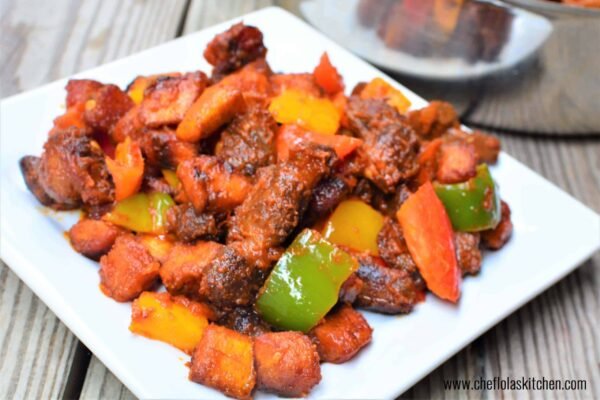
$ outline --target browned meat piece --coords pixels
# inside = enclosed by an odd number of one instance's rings
[[[109,134],[119,119],[127,113],[130,109],[134,107],[134,104],[130,97],[117,86],[109,84],[103,86],[93,94],[92,98],[86,103],[84,115],[84,120],[90,127],[96,131]]]
[[[67,108],[68,108],[84,103],[93,97],[97,91],[104,86],[102,83],[93,80],[83,79],[72,79],[68,81],[65,89],[67,90],[66,103]]]
[[[440,147],[438,151],[436,177],[439,182],[448,184],[462,182],[466,181],[476,175],[476,169],[477,161],[474,146],[464,141],[459,141],[453,140],[451,141],[445,141]]]
[[[145,157],[145,160],[148,165],[160,168],[174,169],[182,162],[188,159],[195,157],[198,153],[196,145],[192,143],[182,141],[177,138],[173,129],[165,127],[161,129],[144,129],[137,135],[136,140],[139,143]]]
[[[494,136],[476,130],[469,136],[467,140],[474,145],[478,163],[496,164],[501,147],[500,140]]]
[[[258,171],[256,183],[252,187],[243,203],[235,209],[235,213],[230,222],[230,228],[227,239],[228,244],[236,242],[236,248],[245,259],[261,268],[268,268],[273,260],[272,248],[279,247],[296,226],[313,189],[317,183],[329,170],[328,162],[331,156],[331,152],[311,147],[302,152],[296,153],[296,157],[288,162],[262,168]]]
[[[270,327],[265,323],[253,308],[249,307],[237,307],[232,310],[224,314],[218,321],[219,325],[225,326],[238,332],[254,337],[271,331]]]
[[[458,116],[453,106],[449,103],[438,101],[432,101],[424,108],[417,110],[410,111],[408,114],[408,121],[418,135],[426,139],[432,139],[443,135],[448,129],[459,127]]]
[[[114,198],[114,186],[105,164],[104,155],[98,144],[90,139],[83,130],[73,128],[57,132],[50,136],[44,146],[44,152],[39,162],[26,161],[25,177],[37,198],[47,203],[51,198],[53,208],[64,209],[77,208],[82,202],[93,206],[112,202]]]
[[[388,266],[405,271],[416,278],[419,274],[416,265],[410,254],[400,225],[393,217],[386,217],[384,224],[378,235],[377,239],[379,254]]]
[[[119,119],[111,131],[110,134],[112,138],[115,142],[120,142],[124,141],[127,137],[136,138],[144,127],[144,125],[140,117],[140,106],[135,106]]]
[[[228,30],[215,36],[213,40],[208,44],[204,52],[204,57],[210,64],[214,66],[213,73],[213,80],[218,80],[225,75],[238,69],[255,60],[266,56],[267,50],[263,44],[263,37],[262,33],[258,28],[251,26],[247,26],[242,23],[238,23],[229,28]]]
[[[318,97],[322,96],[322,91],[318,84],[317,84],[313,74],[307,73],[291,73],[287,74],[275,74],[270,77],[270,81],[274,97],[289,89],[296,90]]]
[[[134,235],[127,234],[118,236],[113,246],[109,252],[100,259],[100,267],[101,289],[108,296],[120,302],[125,302],[135,299],[139,294],[155,285],[158,280],[160,264],[148,252],[145,247]]]
[[[78,252],[85,256],[94,260],[98,260],[102,256],[109,252],[119,234],[123,231],[112,224],[99,220],[95,220],[86,218],[78,221],[69,231],[69,237],[72,247]]]
[[[253,175],[259,167],[266,166],[272,164],[276,161],[275,144],[275,133],[277,128],[277,124],[268,111],[260,108],[253,108],[248,112],[237,117],[233,120],[222,134],[220,142],[216,146],[215,155],[224,160],[236,171],[245,173],[247,175]]]
[[[374,99],[361,99],[352,95],[349,100],[346,109],[346,116],[351,130],[364,140],[363,148],[368,159],[368,163],[363,174],[372,181],[382,190],[387,193],[393,192],[400,181],[408,179],[415,175],[418,170],[417,156],[418,148],[418,140],[412,128],[407,124],[406,119],[397,112],[395,108],[387,104],[384,100]]]
[[[237,253],[234,249],[215,242],[199,242],[194,245],[175,244],[161,269],[160,275],[165,286],[170,293],[176,295],[180,294],[203,301],[208,301],[218,306],[230,307],[247,305],[251,303],[264,279],[263,274],[248,265]]]
[[[360,178],[357,183],[351,195],[358,198],[366,203],[370,204],[373,208],[387,215],[388,211],[388,196],[384,193],[376,186],[369,180],[364,178]]]
[[[179,76],[167,76],[161,77],[151,86],[146,89],[143,100],[140,106],[140,119],[147,127],[158,127],[166,125],[174,125],[181,122],[186,112],[191,106],[208,84],[208,77],[202,72],[194,72]]]
[[[309,338],[301,333],[288,331],[290,332],[281,332],[267,333],[254,338],[254,353],[258,387],[278,394],[283,396],[296,398],[306,396],[312,388],[320,382],[321,378],[319,356]]]
[[[481,163],[496,164],[501,147],[500,140],[494,136],[490,135],[478,130],[468,133],[463,131],[459,128],[451,129],[448,131],[450,138],[458,138],[467,142],[473,145],[478,164]]]
[[[362,290],[364,284],[362,280],[354,273],[343,283],[340,289],[339,296],[338,296],[340,301],[352,304],[356,301],[356,299]]]
[[[163,283],[169,292],[174,295],[183,294],[195,298],[199,297],[201,281],[205,271],[208,267],[219,255],[222,250],[222,245],[215,242],[205,241],[207,242],[199,242],[193,245],[189,245],[177,243],[173,246],[160,270],[160,276]]]
[[[271,95],[271,86],[269,81],[269,77],[272,73],[265,59],[258,59],[235,72],[224,77],[218,84],[224,86],[233,87],[242,92],[245,103],[251,108],[256,107],[265,107]]]
[[[169,232],[175,235],[177,239],[186,242],[191,242],[199,239],[206,240],[214,240],[218,238],[219,234],[219,226],[214,215],[209,213],[197,213],[193,207],[188,203],[176,206],[169,209],[167,213],[168,228]]]
[[[327,217],[336,207],[350,192],[350,188],[347,182],[343,178],[336,176],[323,179],[314,189],[309,203],[307,209],[306,213],[303,218],[303,223],[305,226],[309,226],[321,219]]]
[[[363,282],[363,287],[355,303],[356,306],[372,310],[383,313],[393,314],[410,312],[415,304],[424,299],[424,290],[413,277],[407,271],[388,267],[381,258],[370,256],[362,253],[358,258],[360,266],[357,275]]]
[[[460,232],[456,232],[455,237],[455,244],[458,264],[464,276],[468,274],[474,275],[478,273],[481,267],[482,257],[481,253],[479,249],[480,235],[479,233]]]
[[[147,170],[143,177],[142,186],[140,191],[145,192],[159,192],[168,194],[172,196],[172,197],[176,196],[177,192],[162,176],[155,176],[150,174],[148,170]]]
[[[19,165],[26,185],[30,191],[42,205],[61,209],[48,194],[44,190],[39,179],[39,167],[41,158],[34,156],[25,156],[21,158]]]
[[[177,170],[177,175],[188,198],[198,213],[206,209],[210,210],[227,211],[232,209],[242,203],[251,189],[249,180],[242,175],[231,171],[224,162],[213,156],[202,155],[187,160],[181,163]]]
[[[371,341],[372,329],[363,316],[349,305],[343,305],[325,317],[324,321],[312,329],[309,334],[316,345],[321,361],[339,364],[346,362],[355,356],[359,351]]]
[[[504,246],[505,243],[509,240],[512,233],[513,227],[511,220],[511,212],[510,208],[506,202],[502,201],[501,204],[502,210],[501,220],[497,226],[493,229],[481,232],[481,239],[486,247],[493,250],[497,250]]]
[[[412,193],[407,184],[402,184],[397,187],[396,191],[390,199],[388,199],[387,210],[387,214],[390,215],[395,216],[395,215],[402,205],[408,198]]]
[[[226,328],[211,324],[206,329],[192,356],[190,370],[189,379],[193,381],[216,389],[231,397],[239,399],[251,399],[251,394],[256,382],[256,374],[254,364],[253,339]]]

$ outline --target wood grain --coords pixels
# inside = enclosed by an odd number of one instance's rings
[[[402,398],[525,398],[600,398],[598,316],[600,285],[600,253],[580,268],[478,339],[406,393]],[[0,68],[0,93],[3,97],[165,41],[181,32],[188,33],[259,8],[276,3],[298,13],[298,3],[294,1],[277,2],[265,0],[249,1],[159,1],[52,1],[52,11],[44,0],[18,2],[1,2],[0,15],[3,32],[0,42],[2,54],[9,54]],[[46,307],[4,265],[0,268],[0,398],[56,398],[68,394],[72,372],[88,366],[76,363],[77,341]],[[551,139],[501,134],[505,150],[595,210],[600,212],[600,140]],[[479,376],[490,378],[496,376],[588,379],[587,392],[444,392],[442,379],[465,379]],[[83,399],[108,398],[130,399],[135,397],[93,356],[80,394]],[[492,116],[502,104],[486,111]]]
[[[186,4],[183,0],[164,2],[160,0],[145,1],[93,0],[78,1],[56,0],[35,0],[31,1],[2,1],[0,47],[3,61],[0,66],[0,96],[5,97],[161,43],[175,35],[178,23],[182,18]],[[80,388],[71,384],[69,378],[77,377],[80,367],[85,369],[88,365],[78,365],[79,355],[83,352],[74,336],[54,315],[4,264],[0,264],[0,398],[57,398],[70,395],[71,389],[78,393]]]

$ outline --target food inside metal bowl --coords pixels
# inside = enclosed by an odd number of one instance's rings
[[[378,35],[388,48],[402,51],[418,57],[456,57],[464,59],[470,63],[481,61],[491,62],[497,59],[510,33],[513,14],[508,8],[491,3],[466,0],[361,0],[357,6],[358,20],[364,26],[376,29]]]

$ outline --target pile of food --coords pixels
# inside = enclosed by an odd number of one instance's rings
[[[497,59],[509,37],[512,25],[513,15],[509,9],[490,2],[467,0],[360,0],[357,10],[358,20],[362,26],[376,29],[377,34],[388,48],[400,50],[418,57],[457,57],[472,63],[479,61],[491,62]]]
[[[409,313],[428,291],[450,302],[459,302],[462,275],[478,273],[482,260],[481,248],[500,249],[508,239],[512,229],[509,206],[501,201],[487,165],[496,161],[500,146],[498,140],[481,132],[465,133],[449,103],[433,102],[424,108],[410,110],[410,101],[399,91],[380,78],[358,84],[347,97],[342,78],[324,53],[313,72],[294,74],[272,72],[268,64],[260,30],[239,23],[212,39],[203,55],[214,68],[210,77],[200,71],[137,77],[124,91],[117,86],[89,80],[71,80],[67,85],[66,112],[55,119],[41,156],[24,156],[20,163],[26,185],[41,203],[56,210],[82,209],[83,217],[67,232],[74,250],[100,263],[100,289],[119,303],[132,301],[131,332],[171,344],[191,356],[189,379],[237,398],[250,398],[255,388],[293,397],[305,396],[321,380],[320,362],[343,363],[353,358],[371,339],[372,329],[357,308],[388,314]]]

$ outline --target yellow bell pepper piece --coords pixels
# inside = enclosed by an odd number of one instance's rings
[[[307,93],[296,90],[290,89],[283,92],[272,100],[269,109],[274,118],[278,123],[285,124],[296,124],[310,131],[318,133],[332,135],[336,133],[339,127],[340,119],[340,113],[332,101],[328,99],[315,97]]]
[[[412,103],[398,90],[382,79],[378,77],[369,82],[360,93],[360,97],[364,99],[370,98],[379,99],[386,99],[388,104],[394,107],[402,114],[406,113]]]
[[[377,236],[384,223],[384,217],[377,211],[361,200],[351,199],[339,204],[327,222],[322,233],[324,238],[335,244],[346,246],[359,251],[366,251],[374,255],[378,255]]]
[[[132,304],[132,319],[129,328],[131,332],[153,339],[165,342],[174,346],[190,355],[203,335],[208,323],[207,316],[208,312],[205,305],[182,298],[174,297],[166,293],[143,292]]]

